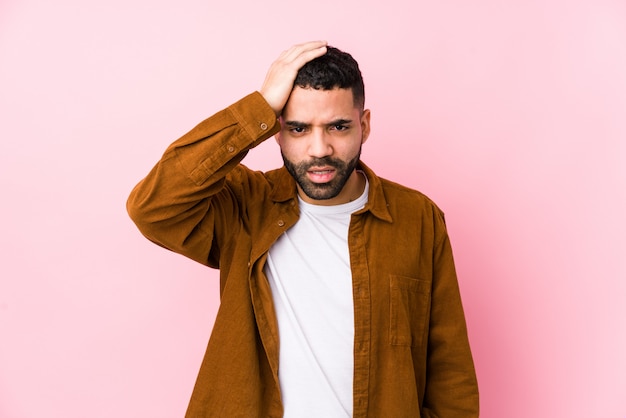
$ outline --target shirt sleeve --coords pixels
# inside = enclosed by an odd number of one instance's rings
[[[434,249],[434,258],[429,341],[428,346],[427,380],[424,401],[423,416],[432,418],[443,417],[474,418],[479,416],[479,401],[477,380],[468,338],[466,324],[450,242],[445,225],[443,214],[439,213],[435,218],[436,234],[439,238]]]
[[[280,128],[275,113],[259,93],[255,92],[205,120],[169,146],[161,158],[147,176],[134,187],[127,201],[127,209],[131,218],[144,236],[155,243],[206,265],[217,267],[219,255],[219,234],[225,235],[229,225],[236,222],[239,202],[236,195],[226,188],[226,177],[235,170],[248,151],[276,133]]]

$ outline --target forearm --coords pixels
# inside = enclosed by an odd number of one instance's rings
[[[169,146],[161,159],[150,172],[131,192],[127,204],[129,215],[143,234],[153,242],[206,264],[212,243],[215,218],[214,208],[216,201],[223,206],[236,204],[219,195],[223,188],[226,175],[236,167],[250,149],[276,133],[279,127],[275,114],[259,93],[253,93],[202,122],[189,132]]]

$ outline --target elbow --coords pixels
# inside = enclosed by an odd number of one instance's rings
[[[148,205],[146,205],[145,199],[140,199],[135,189],[131,193],[126,202],[126,210],[129,217],[144,236],[149,237],[150,233],[150,226],[153,222],[150,221],[150,217]]]

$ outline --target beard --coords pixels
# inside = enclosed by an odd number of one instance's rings
[[[310,198],[316,200],[327,200],[336,197],[343,189],[346,183],[355,169],[360,157],[361,148],[354,158],[347,162],[340,159],[329,157],[317,158],[307,161],[296,163],[289,160],[281,153],[285,166],[287,170],[295,180],[305,194]],[[324,183],[315,183],[310,181],[307,176],[307,172],[312,167],[320,167],[327,166],[333,167],[336,171],[336,175],[331,181]]]

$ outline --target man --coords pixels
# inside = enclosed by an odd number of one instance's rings
[[[270,67],[262,88],[204,121],[169,147],[149,175],[136,186],[127,202],[130,215],[146,238],[220,271],[221,303],[186,417],[327,417],[418,417],[478,417],[478,391],[453,260],[442,212],[425,195],[377,177],[358,157],[370,131],[370,111],[364,108],[364,92],[360,69],[351,56],[321,42],[309,42],[287,49]],[[266,173],[254,172],[239,164],[248,151],[275,134],[286,166]]]

